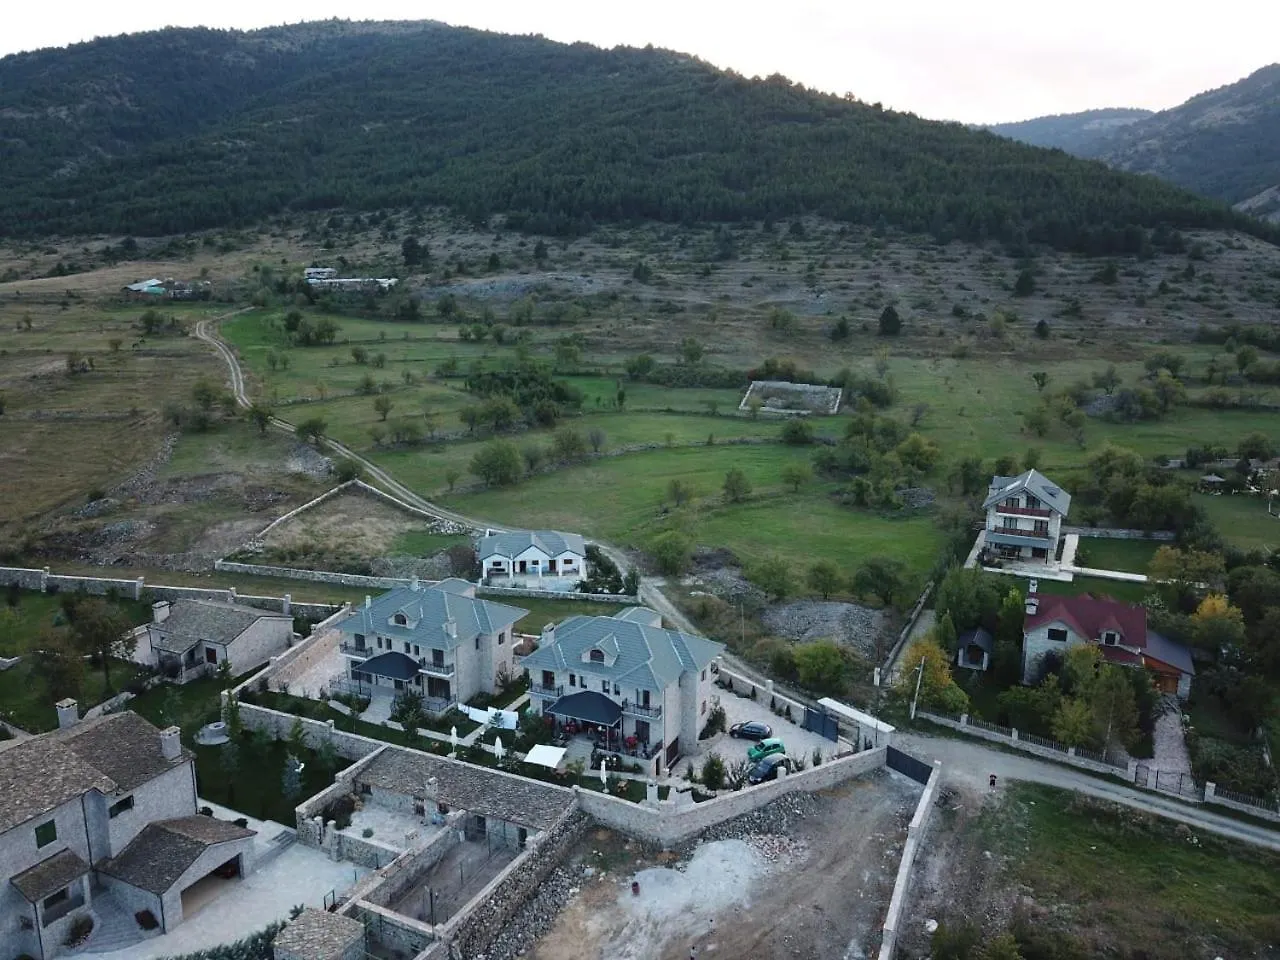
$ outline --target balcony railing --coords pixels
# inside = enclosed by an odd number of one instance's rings
[[[453,677],[456,671],[456,664],[452,663],[436,663],[426,658],[419,658],[419,672],[429,676],[447,678]]]
[[[1024,537],[1038,539],[1049,539],[1050,533],[1047,529],[1043,530],[1036,530],[1014,527],[1002,526],[992,527],[992,532],[1006,535]]]
[[[660,718],[662,715],[662,705],[643,705],[625,699],[622,703],[622,709],[624,714],[649,718]]]
[[[559,697],[563,695],[564,687],[562,686],[547,685],[536,683],[531,683],[529,690],[531,695],[549,697]]]
[[[457,706],[458,701],[456,697],[424,697],[423,702],[423,708],[427,713],[436,714],[442,714]]]
[[[374,650],[367,645],[359,645],[349,642],[344,641],[339,644],[339,651],[344,654],[369,658],[374,655]]]
[[[1051,511],[1047,509],[1010,506],[999,504],[996,506],[997,513],[1010,515],[1043,518],[1048,518],[1052,516]]]

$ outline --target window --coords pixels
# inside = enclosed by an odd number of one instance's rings
[[[122,813],[132,809],[134,805],[134,799],[131,795],[123,798],[110,806],[108,810],[109,818],[114,818]]]
[[[480,650],[480,636],[481,635],[477,634],[474,640],[474,646],[475,650]]]
[[[1050,628],[1047,632],[1048,639],[1053,642],[1066,643],[1068,636],[1066,629],[1054,628]]]
[[[377,649],[382,649],[383,644],[382,639],[379,635],[375,639]]]
[[[507,635],[507,631],[501,631],[497,636],[497,641],[498,645],[504,645]]]
[[[606,680],[601,680],[601,692],[607,694],[609,690],[609,682]]]
[[[393,622],[398,625],[407,625],[407,620],[406,616],[402,613],[396,613],[393,617]]]
[[[1103,634],[1103,640],[1105,645],[1113,646],[1117,644],[1119,640],[1119,636],[1116,632],[1108,631]]]
[[[354,636],[354,644],[357,649],[365,647],[365,636],[357,632]]]
[[[53,842],[57,839],[57,833],[56,822],[52,820],[39,825],[35,829],[35,835],[36,843],[38,848],[43,847]]]
[[[576,686],[576,674],[570,672],[568,680],[568,684],[571,688]]]
[[[706,702],[704,699],[701,703],[700,711],[701,715],[706,713]]]
[[[218,663],[218,658],[216,649],[211,647],[205,647],[205,658],[207,663],[214,664]]]
[[[411,644],[407,641],[403,643],[403,651],[405,654],[409,654],[411,649]]]
[[[613,686],[613,694],[616,696],[620,695],[620,689],[616,682]]]
[[[371,785],[367,783],[360,783],[360,794],[366,796],[371,795]]]
[[[420,645],[415,644],[413,647],[413,652],[414,656],[421,656]]]
[[[47,910],[52,908],[65,901],[69,898],[68,890],[65,888],[45,898],[42,905]]]
[[[591,662],[602,663],[605,661],[605,656],[603,651],[597,648],[593,648],[588,655]]]
[[[706,670],[704,669],[701,671],[700,678],[703,681],[707,680],[706,679]]]
[[[555,685],[555,672],[544,670],[542,672],[542,686],[545,688],[553,688]]]

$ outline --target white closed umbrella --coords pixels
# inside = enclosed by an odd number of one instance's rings
[[[458,737],[456,725],[451,727],[450,732],[450,738],[452,751],[456,753],[458,745]]]
[[[602,756],[600,767],[600,780],[603,785],[607,784],[606,767],[606,759]]]
[[[495,736],[494,749],[495,757],[499,760],[503,759],[505,753],[505,749],[501,740],[500,736]]]

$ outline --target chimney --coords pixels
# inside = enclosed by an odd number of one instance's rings
[[[366,594],[364,605],[367,610],[371,607],[371,596]]]
[[[555,628],[556,626],[554,622],[549,622],[543,627],[541,637],[541,645],[551,644],[555,642]]]
[[[457,629],[456,622],[451,616],[444,622],[444,631],[447,637],[451,640],[457,640]]]
[[[1038,598],[1034,595],[1029,595],[1027,596],[1024,609],[1026,614],[1032,615],[1038,612]]]
[[[416,574],[412,578],[410,586],[410,589],[415,592],[419,592],[421,589],[421,584]]]
[[[78,703],[75,699],[67,698],[55,704],[59,729],[64,729],[75,725],[79,720]]]
[[[152,604],[153,618],[153,622],[158,624],[164,622],[169,616],[171,605],[169,601],[158,601]]]
[[[176,726],[170,726],[160,731],[159,735],[162,756],[167,760],[177,760],[181,754],[180,728]]]

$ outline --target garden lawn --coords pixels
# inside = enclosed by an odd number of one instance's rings
[[[284,791],[284,768],[291,749],[287,741],[275,740],[263,743],[246,733],[234,745],[208,746],[195,745],[197,789],[200,798],[237,810],[256,818],[268,819],[287,826],[294,825],[296,804],[330,786],[334,780],[334,773],[350,765],[350,761],[335,756],[333,769],[325,769],[314,750],[306,748],[296,751],[298,757],[304,764],[297,793],[288,797]]]
[[[1268,516],[1266,499],[1237,495],[1214,496],[1196,493],[1193,497],[1194,502],[1203,509],[1218,532],[1232,545],[1245,549],[1276,550],[1280,545],[1280,518]]]
[[[1190,843],[1182,826],[1126,808],[1080,798],[1069,792],[1035,784],[1010,784],[1003,804],[985,809],[978,827],[983,845],[1008,861],[1009,883],[1023,886],[1046,912],[1044,922],[1032,921],[1046,940],[1060,932],[1066,940],[1077,940],[1084,956],[1108,953],[1157,957],[1228,956],[1264,956],[1280,935],[1280,854],[1201,833]],[[1057,952],[1054,956],[1077,956],[1082,954]]]
[[[57,719],[54,703],[61,698],[52,692],[33,665],[31,657],[24,657],[20,663],[0,673],[0,714],[13,724],[30,733],[44,732],[57,728]],[[131,662],[112,660],[110,688],[104,683],[101,670],[86,663],[83,679],[78,690],[67,692],[78,701],[81,714],[118,693],[142,676],[140,668]]]
[[[1079,549],[1085,552],[1085,561],[1077,560],[1077,565],[1100,569],[1146,574],[1151,560],[1161,543],[1153,541],[1129,540],[1081,537],[1079,541]]]
[[[420,530],[412,530],[399,534],[391,545],[390,552],[394,555],[404,555],[426,557],[455,546],[471,544],[471,538],[465,535],[438,534]]]
[[[1039,593],[1070,596],[1086,593],[1111,597],[1117,600],[1132,603],[1141,603],[1147,595],[1149,588],[1147,584],[1088,577],[1077,576],[1071,583],[1041,579],[1038,586]],[[1019,586],[1025,591],[1026,585],[1024,580]]]
[[[608,616],[624,608],[622,604],[592,601],[574,601],[515,596],[505,596],[491,595],[484,598],[529,611],[527,615],[515,623],[515,632],[538,635],[547,624],[560,622],[570,617],[579,615],[594,616]]]

